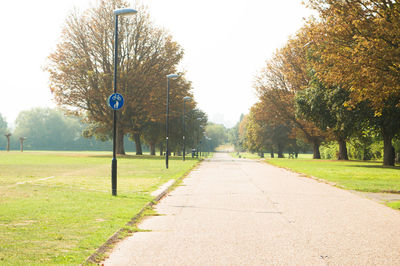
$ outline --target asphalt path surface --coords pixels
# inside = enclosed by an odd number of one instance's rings
[[[183,184],[162,200],[155,208],[160,215],[145,219],[139,227],[151,231],[136,233],[118,244],[104,263],[106,265],[400,265],[400,212],[351,192],[334,187],[258,161],[231,158],[228,154],[216,153],[213,159],[205,161],[184,180]]]

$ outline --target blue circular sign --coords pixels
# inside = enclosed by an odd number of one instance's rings
[[[122,95],[118,93],[113,93],[115,94],[110,95],[107,102],[108,102],[108,105],[114,110],[118,110],[122,108],[124,104],[124,100]]]

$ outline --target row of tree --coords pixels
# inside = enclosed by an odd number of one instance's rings
[[[46,68],[50,75],[51,90],[57,103],[63,108],[73,114],[80,117],[88,126],[85,131],[85,137],[95,136],[102,140],[110,139],[113,125],[113,113],[106,102],[113,89],[114,31],[114,19],[113,10],[129,5],[124,0],[104,0],[98,2],[97,6],[81,12],[76,10],[67,18],[60,42],[55,52],[51,54]],[[124,96],[125,106],[118,111],[117,138],[117,154],[125,154],[124,138],[128,136],[135,142],[137,154],[142,154],[141,142],[145,141],[149,146],[152,154],[155,154],[156,146],[163,152],[165,137],[166,103],[166,75],[177,72],[177,67],[183,56],[183,50],[167,31],[158,27],[152,23],[149,13],[145,7],[138,6],[136,15],[128,17],[120,17],[119,23],[118,60],[118,92]],[[170,129],[169,141],[171,150],[180,151],[182,146],[182,136],[183,98],[187,96],[193,99],[191,82],[185,79],[185,73],[177,73],[181,76],[175,80],[170,80],[170,101],[169,105]],[[197,124],[204,128],[207,123],[207,115],[196,107],[196,102],[192,100],[186,102],[186,117],[188,125],[192,125],[194,130],[200,131],[196,140],[187,139],[187,143],[194,143],[203,137],[203,132]]]
[[[4,118],[0,117],[0,129],[0,150],[5,150],[7,146],[7,140],[5,135],[10,135],[10,149],[15,150],[20,148],[20,138],[24,139],[23,145],[24,149],[33,150],[111,150],[111,141],[104,142],[91,138],[83,138],[82,133],[86,126],[80,122],[78,118],[64,115],[60,110],[45,108],[33,108],[33,109],[20,112],[15,122],[15,129],[10,131]]]
[[[368,150],[371,143],[377,139],[383,140],[384,148],[383,164],[391,166],[395,164],[395,151],[393,141],[400,132],[400,38],[400,2],[390,0],[359,0],[347,1],[325,0],[309,0],[307,6],[318,12],[318,18],[311,17],[302,29],[293,37],[266,62],[266,66],[257,76],[254,86],[260,99],[251,109],[250,114],[243,119],[238,129],[242,145],[254,151],[271,150],[276,149],[279,157],[283,156],[283,149],[299,150],[299,143],[305,142],[312,145],[315,159],[321,158],[319,148],[321,143],[334,140],[338,143],[339,149],[337,158],[347,160],[348,156],[346,143],[352,138],[356,138],[364,151],[364,159],[368,159]]]
[[[6,119],[0,114],[0,147],[5,147],[7,144],[7,142],[5,138],[2,137],[9,133],[8,126]]]
[[[20,139],[24,138],[24,149],[31,150],[74,150],[89,151],[93,150],[104,151],[112,149],[112,143],[110,140],[93,137],[87,132],[91,130],[91,124],[84,124],[78,117],[67,115],[59,109],[41,108],[34,108],[32,109],[20,112],[15,122],[15,130],[10,130],[4,117],[0,115],[0,150],[5,150],[7,147],[7,138],[4,136],[10,134],[10,149],[15,150],[20,149]],[[186,135],[185,133],[187,152],[193,149],[199,149],[203,151],[212,151],[218,146],[227,142],[227,129],[222,125],[209,123],[205,126],[204,121],[197,119],[199,115],[195,115],[198,110],[190,110],[186,117]],[[179,154],[182,150],[183,122],[181,119],[174,119],[170,121],[171,128],[170,137],[172,150]],[[155,145],[151,145],[150,138],[143,135],[140,142],[146,145],[139,144],[142,151],[149,151],[154,155],[156,154]],[[161,135],[165,134],[165,125],[160,125],[159,129],[154,128],[149,134],[157,134]],[[133,143],[133,145],[128,145],[126,150],[132,152],[136,151],[137,144]],[[125,136],[125,142],[129,142],[133,139],[131,135]],[[157,148],[162,152],[164,143],[161,143]]]

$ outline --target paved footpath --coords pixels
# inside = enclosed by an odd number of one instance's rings
[[[260,162],[242,159],[232,159],[228,154],[217,153],[212,160],[205,161],[185,179],[183,184],[161,201],[156,208],[157,212],[164,215],[147,218],[139,227],[152,231],[137,233],[118,244],[111,255],[103,264],[108,265],[400,265],[400,213],[378,203],[347,191],[336,188]]]

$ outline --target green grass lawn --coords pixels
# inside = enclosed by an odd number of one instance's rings
[[[400,190],[400,167],[383,167],[381,162],[347,161],[320,160],[304,159],[267,159],[267,162],[274,165],[292,170],[296,172],[301,173],[336,183],[341,188],[365,192],[389,192],[398,193]],[[390,202],[386,204],[395,209],[400,209],[400,202]]]
[[[169,170],[165,169],[165,157],[137,156],[118,156],[118,197],[111,196],[111,153],[97,152],[0,152],[0,265],[53,264],[80,264],[115,232],[122,227],[152,199],[150,193],[168,180],[180,178],[199,161],[189,158],[183,163],[180,157],[170,157]]]
[[[395,192],[400,191],[400,167],[383,167],[382,163],[376,162],[348,161],[297,159],[267,159],[267,162],[282,167],[290,169],[296,172],[302,173],[336,183],[340,186],[346,189],[369,192]]]

